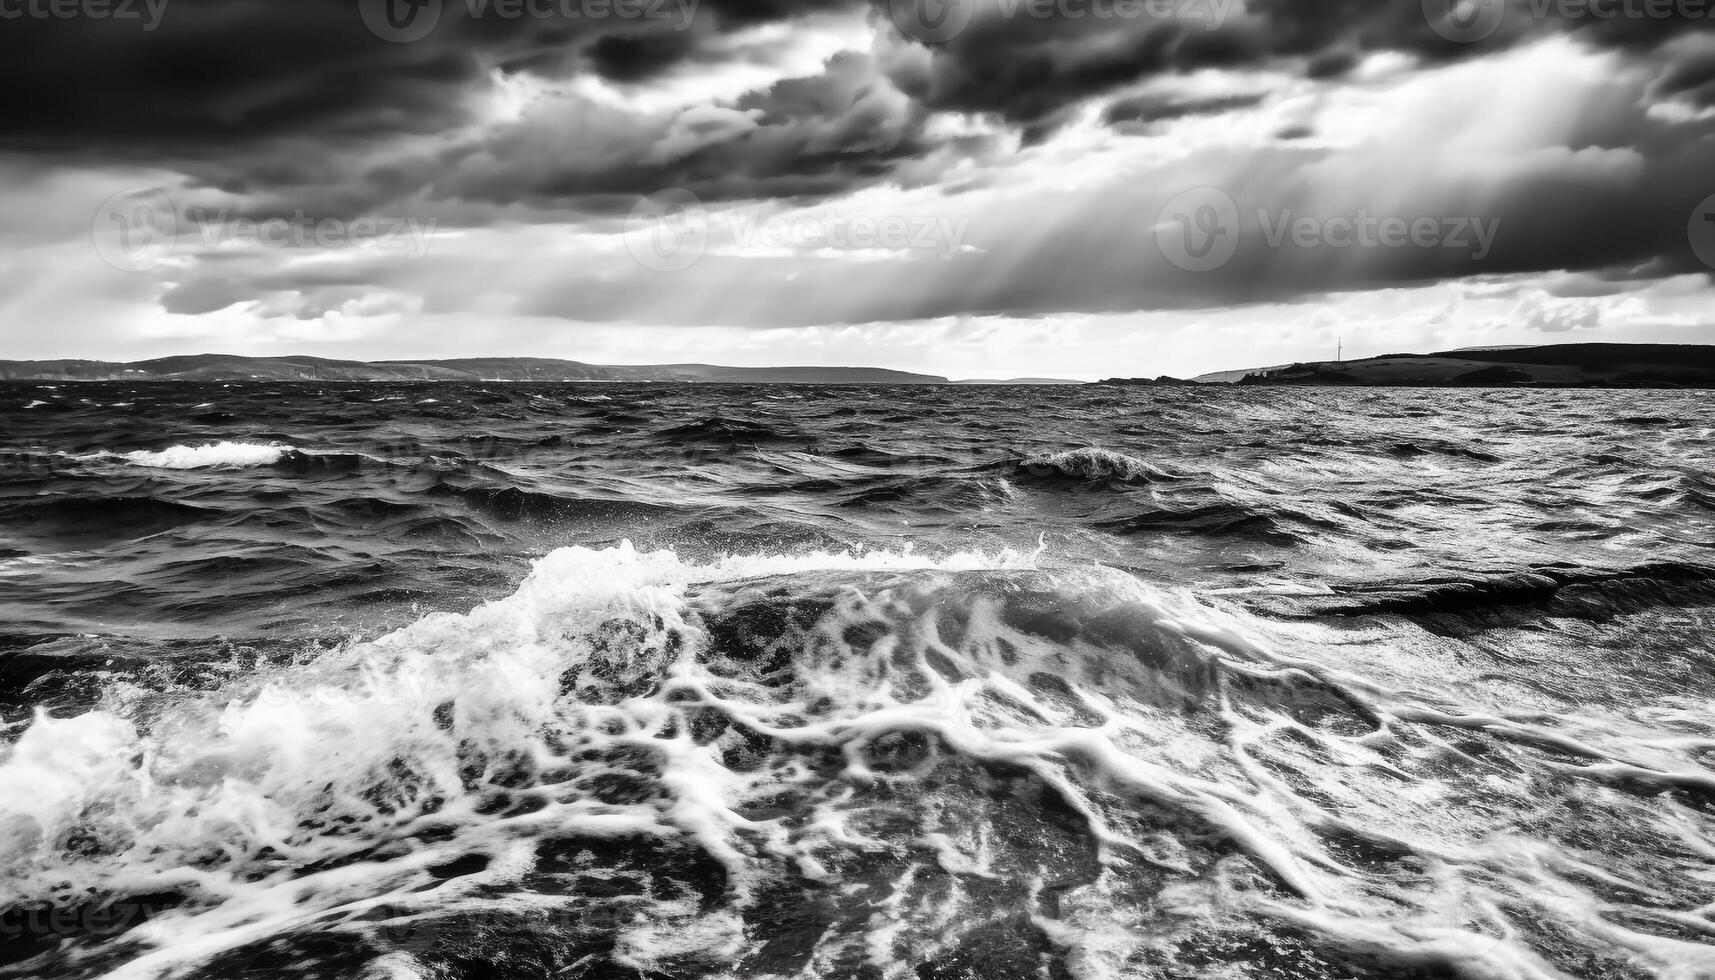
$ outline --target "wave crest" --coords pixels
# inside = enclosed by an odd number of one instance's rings
[[[177,470],[200,469],[237,469],[273,465],[293,451],[291,447],[275,443],[264,444],[228,441],[200,445],[175,445],[158,451],[140,450],[118,454],[118,457],[136,466]]]
[[[988,976],[1036,975],[1039,963],[1058,960],[1074,977],[1119,978],[1214,944],[1308,975],[1391,975],[1410,963],[1452,975],[1549,976],[1523,942],[1473,934],[1452,890],[1420,868],[1483,865],[1462,887],[1485,891],[1532,859],[1486,843],[1492,822],[1448,788],[1483,758],[1544,773],[1575,752],[1635,776],[1639,764],[1527,722],[1455,714],[1263,643],[1261,622],[1107,568],[1041,569],[1031,555],[834,554],[733,556],[702,564],[622,547],[560,549],[539,560],[514,594],[463,614],[435,613],[378,640],[351,644],[308,663],[241,676],[214,695],[117,689],[102,711],[71,719],[40,717],[0,759],[0,912],[29,904],[151,896],[149,928],[126,934],[124,976],[235,975],[262,954],[345,969],[388,962],[424,975],[457,974],[451,950],[535,948],[559,963],[684,976],[938,976],[977,962]],[[1437,731],[1485,746],[1456,760]],[[1353,820],[1372,797],[1390,818],[1369,827]],[[1637,949],[1666,958],[1682,948],[1637,936]],[[111,943],[73,947],[73,955],[114,955]]]
[[[1037,477],[1074,479],[1095,482],[1132,483],[1146,483],[1164,479],[1172,479],[1172,475],[1134,456],[1119,451],[1095,447],[1085,447],[1076,449],[1034,454],[1020,461],[1017,468]]]

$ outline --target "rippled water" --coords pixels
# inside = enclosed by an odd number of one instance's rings
[[[542,385],[17,385],[0,388],[0,977],[823,977],[1016,978],[1715,977],[1715,424],[1701,392]]]

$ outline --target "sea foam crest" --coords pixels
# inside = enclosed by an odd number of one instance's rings
[[[292,451],[291,447],[275,443],[264,444],[232,441],[223,441],[201,445],[175,445],[158,451],[140,450],[117,455],[133,465],[155,468],[180,470],[195,469],[233,469],[271,465],[278,462],[287,453]]]
[[[1091,480],[1109,480],[1121,482],[1145,482],[1168,475],[1137,457],[1115,450],[1097,447],[1083,447],[1076,449],[1038,453],[1023,459],[1019,464],[1020,468],[1038,475],[1055,475],[1068,478]]]
[[[1035,556],[888,553],[734,556],[702,564],[623,547],[560,549],[539,560],[514,594],[463,614],[435,613],[376,641],[352,643],[304,665],[259,670],[214,693],[113,689],[103,709],[67,719],[42,715],[0,754],[0,909],[135,896],[177,896],[133,934],[117,978],[229,975],[260,942],[310,961],[339,932],[380,976],[438,975],[433,937],[549,948],[564,961],[658,974],[912,977],[917,966],[1004,954],[1012,966],[1060,956],[1077,980],[1116,980],[1211,941],[1310,934],[1318,957],[1342,957],[1342,976],[1424,964],[1449,975],[1535,980],[1558,975],[1525,938],[1472,917],[1507,905],[1524,908],[1517,922],[1588,922],[1591,896],[1494,828],[1490,810],[1466,806],[1460,774],[1438,732],[1455,727],[1512,765],[1531,766],[1536,744],[1578,749],[1562,734],[1412,696],[1378,661],[1364,678],[1316,661],[1317,645],[1275,647],[1298,634],[1104,567],[1040,570]],[[1587,925],[1665,976],[1690,978],[1709,944],[1618,925]],[[1635,778],[1676,763],[1619,745],[1578,750]],[[757,947],[756,927],[798,907],[826,923]]]
[[[13,744],[0,747],[0,909],[73,902],[85,895],[185,894],[189,900],[135,930],[136,956],[113,976],[158,977],[266,937],[331,925],[385,897],[405,916],[461,907],[464,892],[527,874],[535,837],[687,839],[727,865],[735,883],[754,873],[755,857],[732,840],[743,821],[731,809],[757,779],[724,769],[714,748],[665,734],[684,712],[650,689],[676,673],[675,643],[695,633],[686,593],[699,585],[805,574],[1029,568],[1034,556],[962,554],[940,559],[905,552],[737,556],[697,565],[668,552],[639,553],[625,544],[608,549],[565,548],[544,556],[514,594],[463,614],[435,613],[378,640],[351,644],[308,664],[261,671],[208,696],[114,687],[102,709],[72,718],[38,716]],[[694,905],[664,898],[652,904],[657,918],[617,936],[617,950],[641,969],[674,947],[663,938],[714,922]],[[354,861],[376,846],[393,853],[431,822],[459,833],[405,861]],[[476,844],[490,868],[435,888],[430,857],[455,858]],[[625,803],[599,787],[602,780],[656,783],[660,796]],[[283,886],[260,873],[280,863],[334,866]],[[567,750],[583,760],[561,777],[535,771]],[[493,813],[501,797],[540,801],[534,814]],[[697,944],[720,950],[737,939],[703,935]],[[94,856],[78,856],[67,842],[88,838]]]

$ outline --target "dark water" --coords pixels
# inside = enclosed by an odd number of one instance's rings
[[[1666,392],[1006,389],[556,385],[62,385],[0,387],[0,977],[698,977],[1049,978],[1715,977],[1715,426],[1706,394]]]

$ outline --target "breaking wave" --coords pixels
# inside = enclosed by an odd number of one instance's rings
[[[34,909],[76,910],[75,927],[37,936],[0,974],[220,977],[255,968],[370,976],[445,976],[495,962],[562,975],[789,976],[1139,977],[1158,964],[1218,955],[1236,975],[1464,975],[1539,979],[1580,961],[1692,978],[1715,942],[1700,875],[1715,847],[1706,830],[1715,781],[1694,756],[1715,749],[1715,726],[1690,703],[1649,731],[1624,718],[1560,718],[1447,700],[1432,664],[1330,656],[1331,632],[1279,625],[1106,568],[1043,569],[1031,555],[924,557],[909,553],[728,557],[700,564],[628,546],[560,549],[541,559],[514,594],[463,614],[437,613],[373,641],[350,643],[302,663],[241,673],[210,693],[111,677],[99,708],[73,717],[38,716],[0,756],[0,922],[26,922]],[[1661,862],[1649,876],[1619,871],[1602,850],[1635,846],[1652,839]],[[1528,813],[1535,837],[1497,830],[1494,812]]]
[[[1033,454],[1019,462],[1018,469],[1030,475],[1085,480],[1094,482],[1143,483],[1174,478],[1170,474],[1134,456],[1114,450],[1087,447],[1077,449]]]
[[[116,455],[135,466],[177,470],[196,469],[236,469],[276,464],[291,450],[291,446],[222,441],[198,446],[176,445],[157,451],[139,450]]]
[[[1193,389],[766,388],[654,385],[255,383],[11,386],[0,402],[0,976],[26,978],[629,978],[1422,980],[1707,978],[1715,953],[1714,488],[1707,463],[1715,441],[1702,393]]]

